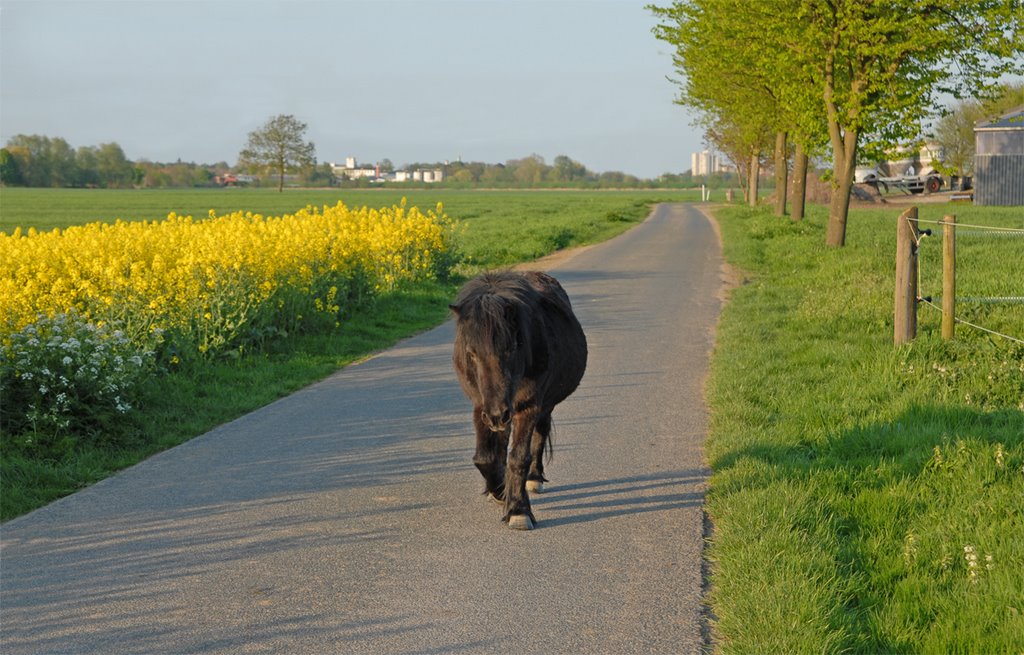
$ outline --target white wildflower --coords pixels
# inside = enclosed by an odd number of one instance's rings
[[[971,583],[977,583],[978,579],[978,568],[977,555],[973,546],[969,545],[964,545],[965,558],[968,568],[968,578]]]

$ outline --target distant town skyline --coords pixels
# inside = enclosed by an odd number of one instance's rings
[[[307,2],[215,0],[211,2],[0,0],[0,141],[20,133],[65,138],[74,148],[117,141],[132,160],[234,164],[248,134],[276,114],[291,114],[309,125],[307,138],[315,143],[318,161],[341,161],[354,154],[366,161],[392,160],[396,165],[451,160],[499,163],[536,154],[548,161],[565,154],[596,172],[620,171],[647,179],[690,169],[689,154],[705,147],[686,110],[674,103],[671,56],[650,32],[656,21],[642,0],[534,1]]]
[[[691,163],[690,170],[692,176],[704,176],[722,173],[735,172],[735,166],[727,156],[713,149],[705,149],[699,152],[693,152],[690,159]]]

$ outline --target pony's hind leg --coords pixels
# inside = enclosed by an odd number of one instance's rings
[[[545,413],[539,418],[532,436],[530,448],[531,452],[531,463],[526,484],[526,490],[530,493],[544,493],[544,483],[548,481],[544,475],[543,456],[546,449],[550,450],[550,438],[552,427],[551,413]]]
[[[505,474],[508,440],[508,434],[494,431],[484,422],[482,408],[474,408],[473,415],[474,426],[476,434],[476,450],[473,461],[485,480],[485,487],[484,494],[497,502],[503,502],[505,486]]]

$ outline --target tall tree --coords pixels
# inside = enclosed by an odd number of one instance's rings
[[[762,153],[770,151],[784,133],[795,143],[810,147],[816,138],[821,142],[823,133],[821,129],[815,135],[807,128],[815,123],[802,117],[810,103],[805,71],[794,65],[792,54],[784,50],[781,41],[766,40],[765,25],[780,21],[778,7],[773,3],[748,2],[744,0],[678,0],[668,7],[649,7],[662,21],[654,30],[655,36],[675,47],[673,59],[680,91],[677,103],[696,109],[706,137],[734,161],[749,183],[748,202],[756,204],[756,188]],[[788,147],[775,148],[777,155],[774,167],[781,178],[788,170]],[[785,213],[785,193],[777,210]],[[776,185],[784,191],[785,181]],[[749,164],[749,174],[743,170]]]
[[[939,94],[970,95],[985,93],[1006,72],[1024,72],[1024,0],[893,0],[883,3],[860,0],[775,0],[765,3],[736,0],[679,0],[669,8],[653,10],[668,21],[654,30],[658,36],[677,46],[675,65],[687,78],[682,99],[698,110],[744,114],[731,119],[740,124],[773,112],[782,119],[771,126],[779,130],[795,126],[796,143],[811,148],[823,124],[832,150],[832,194],[826,240],[830,246],[843,246],[855,165],[861,149],[876,153],[917,136],[923,119],[937,112]],[[765,92],[774,104],[757,103],[755,90]],[[729,97],[747,98],[731,105]]]
[[[76,152],[65,139],[58,137],[50,140],[49,162],[52,178],[52,186],[63,187],[76,185],[79,176],[76,164]]]
[[[850,195],[861,141],[874,154],[916,137],[924,120],[940,111],[939,94],[948,92],[956,96],[983,94],[1006,72],[1024,72],[1024,4],[1019,0],[892,0],[883,4],[856,0],[801,0],[797,5],[794,24],[800,27],[787,38],[791,46],[814,46],[799,58],[819,73],[833,156],[833,191],[826,237],[827,246],[844,245]]]
[[[16,161],[25,185],[31,187],[48,187],[52,185],[52,175],[50,161],[50,139],[44,136],[19,134],[8,140],[7,147]]]
[[[132,186],[134,175],[134,167],[128,160],[119,144],[112,142],[99,145],[96,154],[96,164],[98,176],[102,184],[109,188],[123,188]]]
[[[571,182],[586,179],[590,174],[585,165],[565,155],[557,155],[554,160],[551,172],[551,179],[556,182]]]
[[[60,187],[74,185],[77,181],[77,171],[75,161],[75,152],[64,138],[50,138],[45,136],[19,134],[8,140],[7,147],[16,160],[26,186],[35,187]]]
[[[809,161],[809,157],[806,148],[803,144],[798,143],[794,155],[793,186],[793,200],[791,218],[794,221],[801,221],[804,217],[806,198],[806,181]]]
[[[524,186],[535,186],[540,184],[543,180],[546,167],[543,157],[537,154],[533,154],[519,160],[509,160],[508,167],[514,169],[514,177],[517,182]]]
[[[18,165],[18,161],[8,148],[2,148],[0,151],[0,185],[9,186],[13,185],[16,186],[24,184],[20,169]]]
[[[315,165],[315,147],[313,142],[303,142],[307,125],[291,115],[278,115],[270,119],[260,128],[249,133],[246,147],[239,154],[239,164],[244,167],[265,168],[277,173],[279,181],[279,192],[283,190],[284,178],[286,171]]]
[[[778,216],[786,216],[788,165],[787,140],[787,133],[779,130],[776,135],[774,158],[775,196],[775,214]]]
[[[76,173],[74,186],[94,187],[101,185],[101,181],[98,171],[97,148],[90,146],[81,146],[76,150],[74,159]]]

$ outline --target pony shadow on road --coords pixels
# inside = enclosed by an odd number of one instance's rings
[[[704,500],[707,471],[692,469],[642,475],[620,477],[561,486],[552,484],[548,492],[532,498],[540,515],[540,528],[550,528],[654,512],[663,512],[702,507]]]

